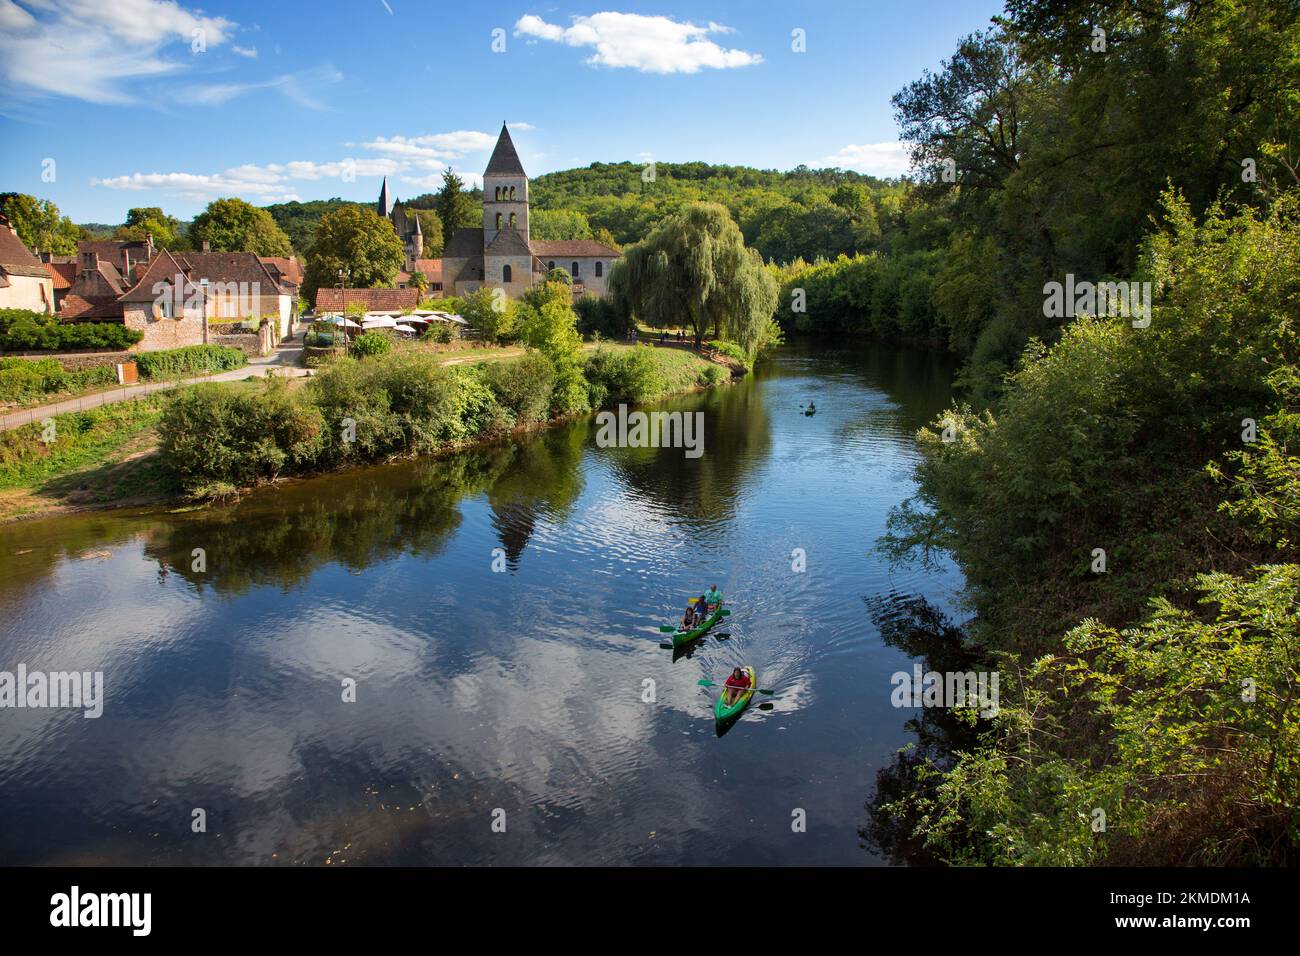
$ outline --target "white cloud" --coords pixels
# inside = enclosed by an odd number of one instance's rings
[[[574,17],[572,25],[567,27],[551,24],[532,14],[521,17],[515,24],[515,35],[562,43],[576,47],[591,47],[595,52],[586,60],[587,64],[662,74],[698,72],[702,68],[724,69],[748,66],[763,62],[760,55],[737,49],[725,49],[706,37],[710,34],[732,33],[731,29],[712,22],[703,27],[687,22],[678,22],[666,17],[610,12],[602,12],[589,16]]]
[[[410,137],[398,135],[391,137],[378,137],[370,141],[358,144],[363,149],[399,157],[420,160],[427,160],[445,166],[448,160],[460,157],[467,153],[486,151],[494,145],[496,137],[492,134],[475,131],[458,130],[453,132]]]
[[[255,58],[259,55],[256,47],[247,48],[236,45],[232,45],[231,49],[234,54],[249,58]]]
[[[127,103],[135,99],[124,87],[126,81],[182,70],[185,61],[165,58],[161,49],[171,44],[186,58],[197,56],[190,47],[198,35],[209,50],[227,41],[237,25],[227,19],[191,12],[173,0],[25,0],[21,6],[13,0],[0,0],[0,77],[6,97],[16,97],[18,89],[58,95],[99,103]]]
[[[199,84],[177,88],[173,94],[175,98],[190,105],[219,106],[235,98],[250,93],[271,90],[277,91],[299,106],[314,110],[324,110],[328,108],[321,98],[327,87],[335,85],[343,79],[343,74],[330,65],[322,66],[261,81]]]
[[[897,177],[907,172],[910,166],[910,149],[908,144],[896,140],[872,144],[849,144],[834,154],[823,159],[819,165],[838,167],[880,177]]]

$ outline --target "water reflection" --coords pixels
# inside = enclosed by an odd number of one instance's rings
[[[275,863],[704,863],[725,850],[739,863],[862,863],[857,834],[863,793],[905,740],[904,715],[889,704],[889,674],[910,664],[908,647],[881,639],[889,623],[863,614],[860,596],[907,592],[943,601],[961,584],[953,568],[896,572],[870,550],[891,507],[910,493],[914,428],[946,405],[951,366],[926,354],[868,347],[838,349],[792,345],[746,382],[664,404],[663,409],[705,412],[705,455],[688,460],[680,449],[598,449],[591,420],[547,430],[524,442],[276,485],[223,508],[72,516],[0,527],[0,666],[103,669],[108,699],[101,721],[48,712],[0,712],[0,862]],[[716,582],[735,605],[724,631],[675,654],[661,648],[658,626],[678,620],[685,598]],[[710,696],[696,684],[750,663],[776,695],[748,708],[721,740],[715,734]],[[192,839],[189,810],[208,808],[211,840]],[[790,807],[803,807],[815,825],[804,835],[790,831]],[[491,812],[507,811],[508,837],[491,832]],[[356,680],[356,703],[342,701],[343,680]],[[806,552],[807,571],[792,570],[793,550]]]

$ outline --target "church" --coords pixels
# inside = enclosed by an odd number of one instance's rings
[[[501,289],[514,298],[544,279],[549,269],[565,269],[573,279],[575,296],[585,294],[606,295],[610,265],[620,256],[618,251],[596,240],[533,240],[529,233],[529,181],[504,122],[483,177],[483,228],[458,228],[446,243],[441,262],[442,287],[445,295],[462,295],[484,287]]]

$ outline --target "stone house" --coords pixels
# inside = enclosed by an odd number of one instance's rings
[[[53,279],[43,263],[22,243],[10,222],[4,216],[0,216],[0,308],[14,308],[52,314],[55,308]]]

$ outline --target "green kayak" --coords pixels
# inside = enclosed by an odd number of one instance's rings
[[[725,702],[728,696],[728,689],[724,687],[717,697],[714,710],[716,723],[722,725],[739,716],[749,703],[757,688],[756,672],[752,666],[746,666],[742,669],[748,674],[750,685],[729,704]]]
[[[724,602],[719,602],[717,610],[701,624],[690,630],[678,630],[672,634],[672,645],[677,647],[694,640],[702,636],[717,624],[723,615]]]

